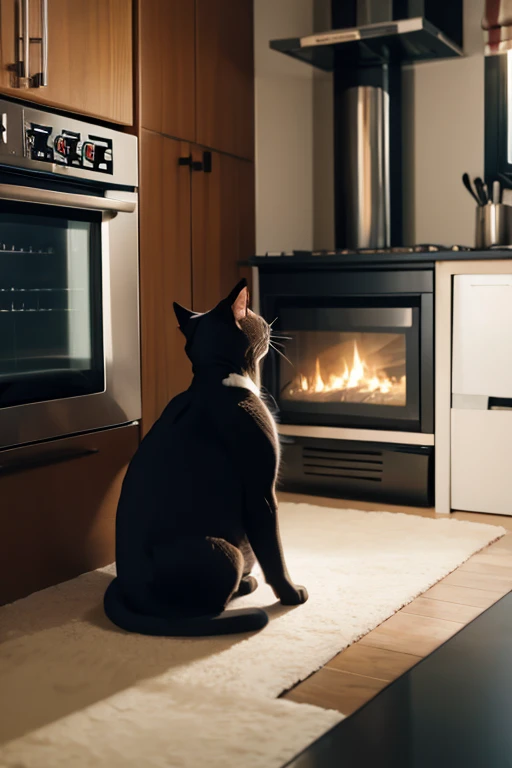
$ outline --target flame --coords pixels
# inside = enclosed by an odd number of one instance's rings
[[[325,385],[321,377],[320,368],[320,364],[318,356],[316,359],[316,366],[313,386],[314,392],[319,393],[325,391]]]
[[[315,394],[339,392],[351,390],[361,394],[366,393],[386,394],[390,393],[405,394],[406,390],[406,377],[403,376],[399,379],[388,377],[386,373],[380,370],[371,370],[365,360],[361,356],[356,341],[354,341],[353,359],[350,369],[346,360],[343,360],[343,372],[328,375],[322,371],[319,357],[316,358],[314,374],[310,378],[300,373],[296,384],[290,390],[288,394],[292,395],[299,390],[304,393]]]

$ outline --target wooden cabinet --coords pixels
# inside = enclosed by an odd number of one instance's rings
[[[138,90],[140,149],[140,263],[142,355],[142,430],[145,435],[171,398],[188,387],[193,373],[184,351],[185,340],[178,328],[172,305],[174,300],[199,312],[212,308],[248,270],[241,271],[237,262],[254,254],[254,134],[253,33],[252,0],[138,0],[139,37]]]
[[[48,86],[19,88],[16,66],[22,56],[22,46],[16,44],[16,32],[20,25],[17,13],[19,5],[16,0],[0,0],[0,91],[14,97],[123,124],[133,124],[132,23],[132,0],[48,0]],[[41,38],[41,0],[30,0],[30,39],[29,75],[33,76],[42,71],[42,45],[36,38]]]
[[[191,379],[191,367],[184,351],[185,340],[178,328],[172,304],[174,300],[197,311],[209,310],[229,291],[240,277],[238,261],[254,252],[254,163],[213,152],[142,129],[141,144],[140,243],[143,433],[146,433],[171,398],[188,387]],[[209,157],[205,166],[205,152]]]
[[[140,54],[140,123],[142,127],[240,157],[251,159],[254,155],[254,111],[253,8],[251,0],[174,0],[139,0]]]
[[[157,418],[171,397],[186,388],[190,382],[190,365],[184,351],[184,337],[178,329],[172,304],[174,300],[189,308],[192,303],[191,274],[191,174],[189,165],[180,165],[180,158],[187,159],[190,154],[189,145],[142,129],[140,149],[140,263],[143,429],[144,434]]]
[[[196,143],[245,158],[252,158],[254,154],[254,75],[253,52],[253,0],[196,0],[196,92],[197,126]]]
[[[211,152],[211,172],[192,172],[192,283],[193,287],[192,306],[194,310],[200,312],[209,310],[233,288],[240,276],[239,261],[252,255],[254,249],[253,164],[227,155]],[[199,149],[193,149],[193,159],[199,160],[202,154]]]
[[[195,140],[195,21],[194,2],[190,0],[139,0],[140,60],[140,122],[142,127],[164,134],[190,140]]]
[[[138,426],[127,426],[2,453],[0,482],[0,605],[112,562],[115,557],[115,517],[121,484],[128,464],[138,444]]]

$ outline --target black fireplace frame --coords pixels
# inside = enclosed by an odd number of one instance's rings
[[[370,307],[377,303],[409,307],[419,312],[418,335],[419,374],[416,388],[419,394],[419,405],[415,416],[405,407],[375,405],[359,407],[352,405],[345,407],[338,405],[335,413],[330,414],[310,403],[293,403],[293,411],[283,409],[279,415],[280,423],[289,424],[381,430],[434,434],[434,314],[433,273],[432,269],[400,270],[373,270],[355,269],[351,271],[306,269],[302,270],[274,269],[259,269],[260,311],[267,321],[274,321],[280,305],[318,300],[319,307],[330,301],[360,300],[360,305]],[[279,403],[278,381],[279,369],[275,355],[269,355],[263,368],[263,385]],[[279,327],[277,319],[274,328]]]

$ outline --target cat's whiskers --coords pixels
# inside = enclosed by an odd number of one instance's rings
[[[294,367],[293,364],[286,355],[282,352],[275,346],[271,343],[273,342],[269,342],[271,347],[284,359],[293,367]]]

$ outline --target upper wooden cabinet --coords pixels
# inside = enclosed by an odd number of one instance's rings
[[[224,152],[250,159],[254,157],[254,72],[253,49],[253,0],[196,0],[196,118],[197,124],[196,143]]]
[[[141,127],[243,158],[252,159],[254,154],[254,107],[253,14],[252,0],[147,0],[139,0],[140,64],[139,95]]]
[[[195,13],[193,0],[139,0],[140,58],[140,122],[142,127],[171,136],[191,140],[195,139]]]
[[[14,0],[0,0],[0,91],[12,96],[69,111],[123,124],[133,124],[132,27],[132,0],[48,0],[47,51],[47,87],[21,87],[19,75],[23,60],[23,40],[17,45],[16,35],[23,32],[23,18],[18,18],[18,9],[24,5]],[[29,74],[32,78],[42,72],[41,20],[42,0],[29,0]]]

